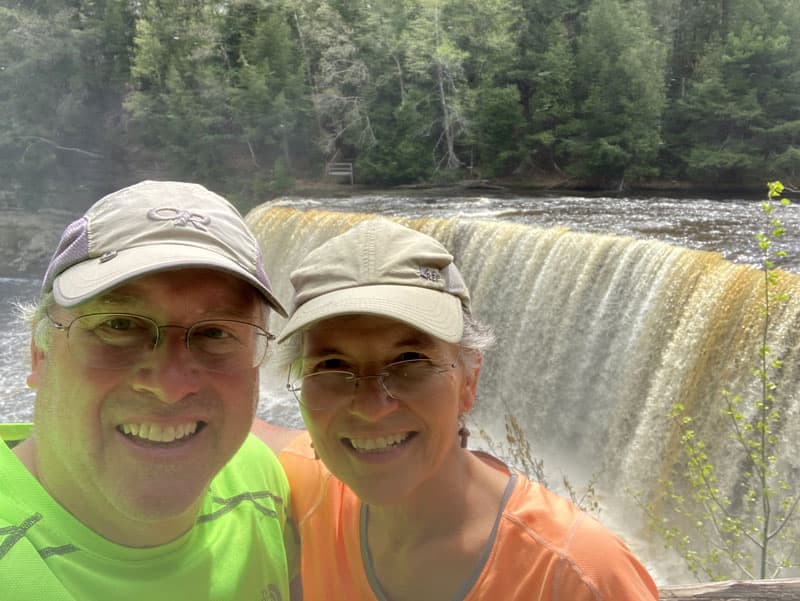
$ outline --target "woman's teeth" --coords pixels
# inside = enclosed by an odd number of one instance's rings
[[[351,438],[347,439],[352,447],[357,451],[364,452],[380,452],[392,449],[402,443],[410,437],[411,432],[400,434],[395,434],[381,437],[371,438]]]

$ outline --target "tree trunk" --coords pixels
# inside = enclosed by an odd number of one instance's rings
[[[660,588],[660,601],[700,601],[704,600],[725,601],[787,601],[800,599],[800,579],[774,579],[770,580],[729,581],[688,585],[667,586]]]
[[[445,165],[449,168],[453,169],[460,166],[461,162],[456,155],[454,148],[453,117],[451,108],[448,103],[447,94],[445,88],[446,73],[441,59],[437,56],[435,59],[436,63],[436,74],[442,112],[443,114],[443,136],[445,140],[446,150]],[[434,20],[435,44],[435,48],[439,48],[440,43],[439,26],[439,8],[436,6],[433,13]]]

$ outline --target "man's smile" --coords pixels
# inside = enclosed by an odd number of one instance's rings
[[[178,424],[165,426],[160,424],[147,422],[139,423],[125,423],[117,427],[117,430],[129,437],[156,442],[171,442],[192,436],[199,430],[206,426],[204,422],[193,421]]]

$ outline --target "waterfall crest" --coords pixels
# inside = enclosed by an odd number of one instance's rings
[[[476,316],[494,327],[499,342],[485,357],[473,422],[497,440],[505,440],[503,416],[510,413],[523,425],[533,451],[551,467],[576,478],[596,473],[600,489],[611,495],[626,488],[653,493],[660,477],[670,477],[681,458],[681,440],[667,416],[674,403],[685,405],[694,418],[698,436],[719,448],[710,458],[733,481],[745,459],[731,455],[727,437],[729,430],[722,412],[724,389],[743,396],[759,394],[759,383],[751,371],[757,366],[762,322],[763,273],[754,268],[731,263],[716,253],[692,250],[657,241],[573,232],[563,228],[537,228],[521,224],[454,218],[393,219],[434,236],[451,250],[471,290]],[[278,297],[287,303],[291,297],[288,274],[306,253],[331,237],[374,215],[284,208],[264,204],[246,215],[262,245],[266,266]],[[780,286],[791,298],[774,309],[769,347],[785,364],[777,378],[777,407],[784,418],[779,433],[780,456],[800,464],[800,396],[799,377],[800,275],[781,271]],[[272,329],[280,330],[282,319],[276,316]]]

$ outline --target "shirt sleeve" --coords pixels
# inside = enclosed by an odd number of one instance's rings
[[[588,514],[583,514],[580,519],[576,522],[569,547],[569,555],[561,559],[565,564],[561,570],[562,576],[554,581],[554,599],[564,600],[609,601],[656,601],[659,595],[657,588],[649,573],[620,538],[608,530]]]

